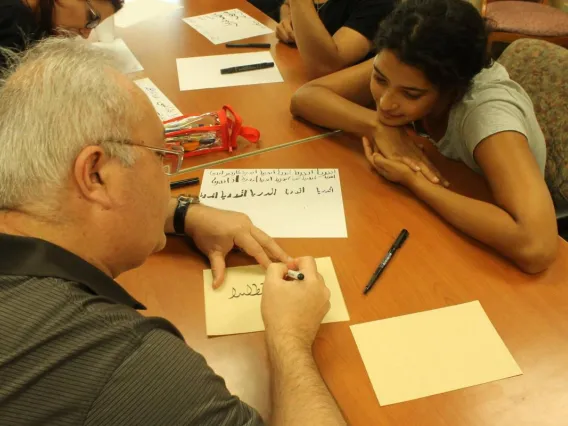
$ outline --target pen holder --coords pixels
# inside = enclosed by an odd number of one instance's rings
[[[256,128],[242,126],[242,120],[229,105],[225,105],[221,110],[200,115],[178,117],[164,122],[167,146],[176,145],[183,146],[185,158],[220,151],[232,151],[237,148],[237,139],[240,135],[253,144],[259,141],[260,133]]]

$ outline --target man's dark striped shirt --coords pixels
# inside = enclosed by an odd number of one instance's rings
[[[68,251],[42,240],[0,234],[0,426],[39,425],[171,426],[176,425],[263,425],[257,412],[229,393],[223,380],[210,369],[202,356],[189,348],[173,325],[164,319],[143,317],[135,309],[145,309],[113,280],[96,268]]]

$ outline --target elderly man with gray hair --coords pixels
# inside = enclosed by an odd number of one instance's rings
[[[144,317],[134,310],[144,308],[113,280],[121,273],[141,265],[150,254],[164,248],[167,233],[186,233],[210,259],[218,287],[223,281],[226,255],[236,244],[267,268],[262,305],[271,370],[273,398],[272,425],[344,425],[343,417],[320,376],[310,351],[321,320],[329,308],[329,293],[311,258],[291,259],[272,239],[255,227],[245,215],[204,207],[188,196],[171,200],[167,175],[176,171],[181,164],[180,153],[165,146],[163,127],[146,96],[114,67],[111,59],[80,41],[54,38],[41,42],[18,58],[0,83],[0,419],[2,425],[260,425],[264,423],[256,411],[228,392],[222,379],[209,368],[204,359],[185,344],[179,332],[165,319]],[[288,267],[300,268],[307,279],[292,284],[284,279]]]

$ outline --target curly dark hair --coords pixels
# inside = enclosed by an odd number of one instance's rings
[[[375,41],[378,53],[384,48],[393,51],[402,62],[421,70],[429,81],[441,91],[456,90],[460,95],[466,92],[474,76],[492,63],[487,48],[488,28],[485,21],[475,7],[465,0],[402,0],[394,10],[380,25]]]

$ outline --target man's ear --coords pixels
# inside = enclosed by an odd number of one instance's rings
[[[109,209],[112,204],[112,198],[109,193],[108,182],[109,173],[112,166],[109,158],[100,146],[88,146],[81,151],[75,161],[73,171],[73,175],[76,184],[83,198],[87,200],[100,205],[104,209]]]

